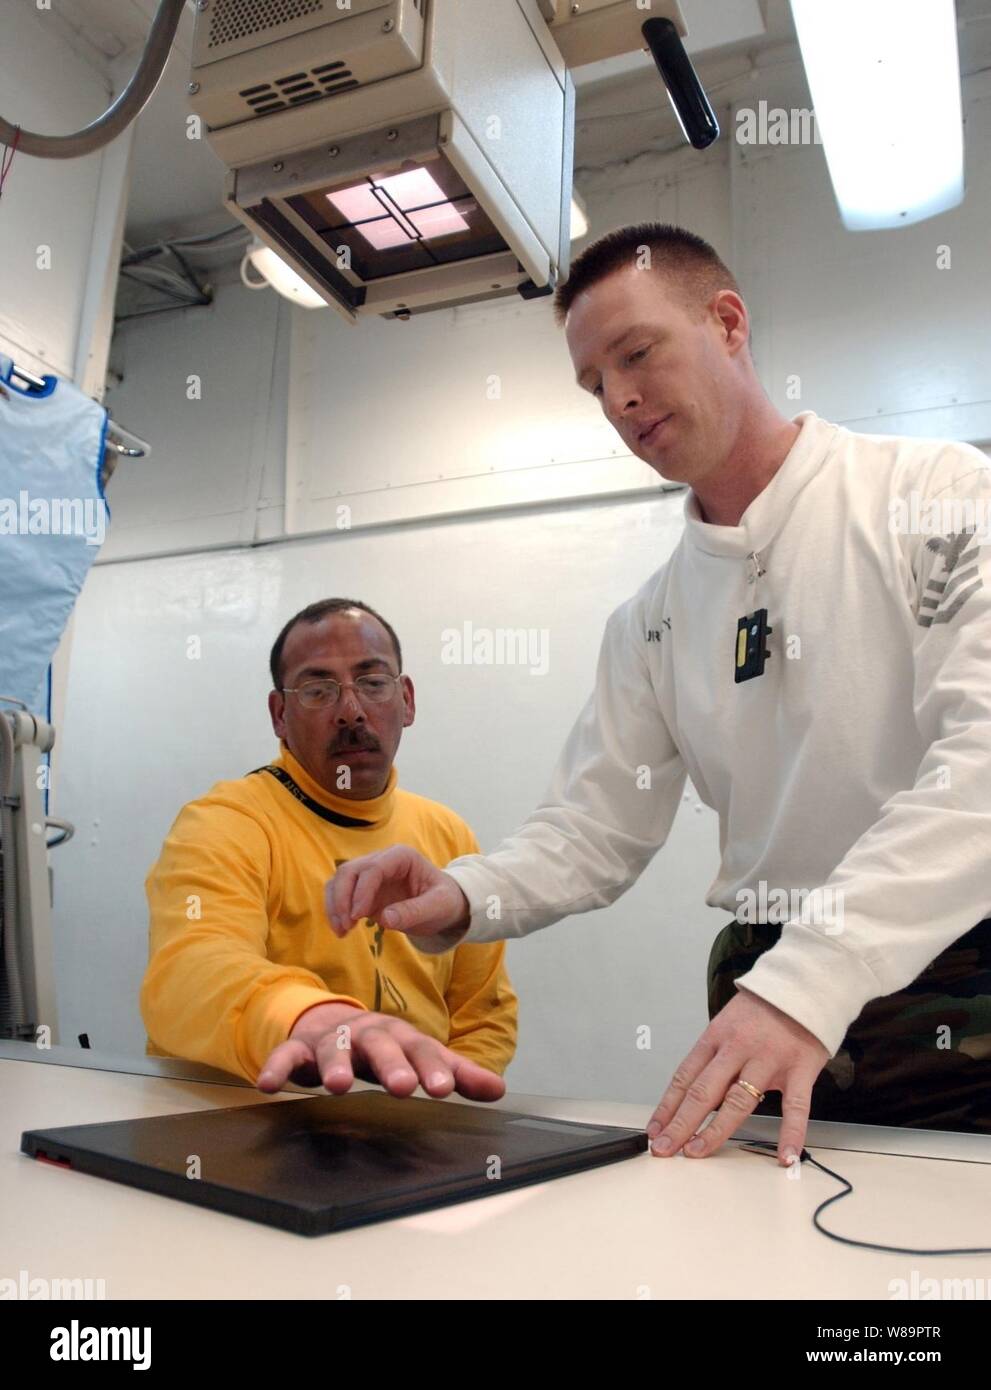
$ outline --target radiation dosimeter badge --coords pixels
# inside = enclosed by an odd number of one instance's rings
[[[762,608],[749,615],[745,615],[738,620],[735,657],[735,682],[739,683],[763,675],[765,661],[770,655],[765,645],[766,637],[772,633],[773,629],[767,625],[768,610]]]

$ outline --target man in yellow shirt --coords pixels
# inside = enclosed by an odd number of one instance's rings
[[[496,1100],[506,1091],[501,1074],[516,1050],[517,1000],[505,970],[505,943],[469,944],[445,955],[426,956],[399,933],[385,931],[372,919],[342,941],[330,930],[323,907],[327,876],[352,858],[399,843],[412,846],[440,868],[461,854],[480,852],[471,829],[449,808],[399,788],[393,762],[403,730],[415,720],[414,688],[402,669],[401,647],[392,626],[359,600],[331,599],[308,606],[286,624],[272,649],[269,709],[281,756],[237,780],[220,782],[181,810],[145,883],[150,909],[150,960],[139,997],[151,1055],[179,1055],[243,1076],[264,1091],[275,1091],[288,1080],[344,1093],[356,1076],[381,1082],[393,1095],[409,1095],[419,1084],[434,1097],[457,1091],[475,1100]]]

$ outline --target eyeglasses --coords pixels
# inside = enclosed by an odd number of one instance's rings
[[[303,682],[299,688],[282,688],[281,694],[295,693],[301,705],[307,708],[320,708],[336,705],[344,688],[354,688],[363,704],[379,704],[388,701],[394,693],[395,685],[402,677],[380,674],[359,676],[355,681],[343,684],[333,679],[316,679]]]

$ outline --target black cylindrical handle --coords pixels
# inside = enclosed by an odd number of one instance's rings
[[[712,143],[720,133],[717,119],[673,22],[668,19],[651,18],[643,23],[641,31],[654,59],[686,138],[694,148],[703,149]]]

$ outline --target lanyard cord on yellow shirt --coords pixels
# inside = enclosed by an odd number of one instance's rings
[[[337,826],[344,828],[370,829],[375,827],[376,822],[353,818],[332,810],[320,804],[305,792],[285,769],[270,764],[252,770],[247,776],[259,772],[270,773],[300,802],[315,814]]]

